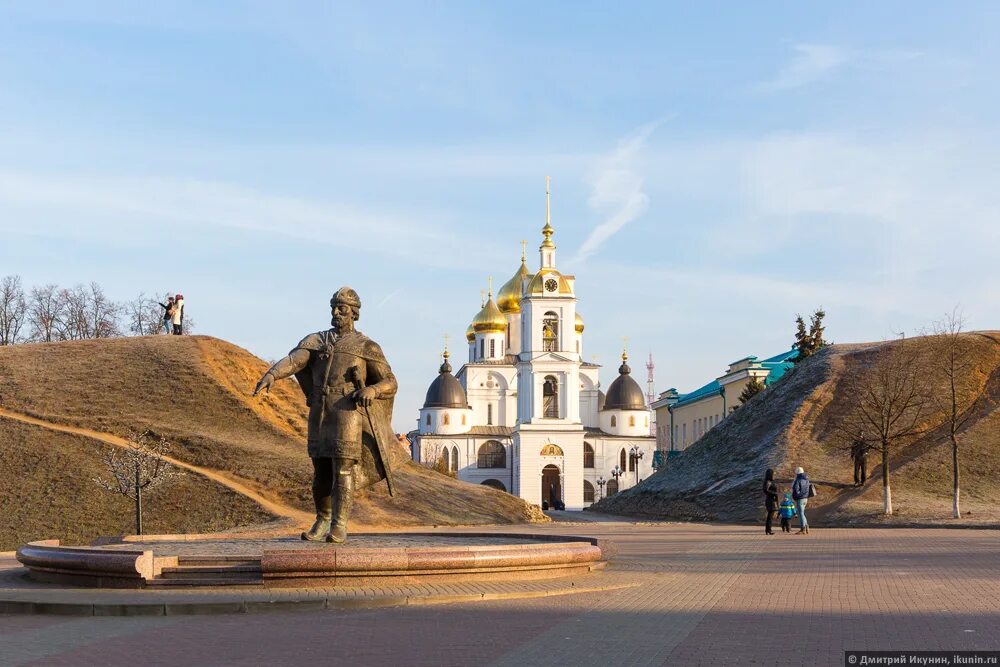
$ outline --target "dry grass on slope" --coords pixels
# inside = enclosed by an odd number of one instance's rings
[[[251,397],[252,388],[268,366],[264,361],[231,343],[204,336],[155,336],[0,347],[0,407],[53,422],[124,436],[131,428],[152,429],[173,443],[172,455],[186,462],[234,474],[264,494],[278,498],[292,506],[311,512],[311,466],[306,450],[306,412],[302,393],[293,380],[278,381],[267,396]],[[385,496],[384,484],[362,495],[355,507],[355,523],[373,525],[512,523],[539,519],[524,502],[509,495],[452,480],[402,459],[396,476],[400,492],[395,499]]]
[[[778,383],[749,402],[666,467],[638,487],[601,502],[594,510],[616,513],[684,519],[759,520],[763,514],[760,486],[766,468],[774,468],[779,486],[787,490],[799,465],[805,468],[821,493],[810,502],[811,515],[822,522],[841,524],[880,523],[931,523],[948,520],[951,503],[951,456],[939,410],[925,418],[927,433],[897,448],[890,460],[895,516],[881,517],[881,485],[878,453],[869,455],[870,480],[863,490],[853,487],[853,470],[842,425],[858,399],[853,386],[880,347],[898,342],[832,346],[792,370]],[[961,437],[964,497],[965,523],[1000,522],[1000,486],[995,481],[1000,475],[1000,410],[1000,336],[990,331],[966,335],[976,361],[970,379],[984,399]],[[908,340],[919,349],[919,366],[929,368],[935,354],[928,339]],[[944,386],[931,386],[940,395]]]
[[[302,441],[278,425],[261,417],[237,395],[224,389],[202,354],[206,345],[219,347],[223,353],[241,358],[246,366],[265,363],[233,345],[204,337],[153,336],[149,337],[23,345],[0,348],[0,406],[50,421],[125,436],[130,428],[150,429],[171,441],[176,457],[198,465],[228,471],[305,509],[306,494],[301,492],[302,480],[310,478],[311,470]],[[291,401],[294,383],[277,390],[275,401]]]
[[[134,533],[134,509],[130,499],[104,491],[91,480],[107,473],[98,457],[105,446],[83,437],[65,434],[0,418],[0,508],[0,551],[13,549],[30,540],[58,538],[69,544],[87,544],[99,536]],[[143,496],[145,532],[174,533],[213,532],[265,522],[273,518],[255,503],[197,475],[176,470],[174,475],[152,493]]]

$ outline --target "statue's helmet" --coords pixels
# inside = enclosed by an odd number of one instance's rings
[[[332,296],[330,301],[331,307],[341,304],[345,304],[351,306],[356,309],[360,310],[361,305],[361,301],[356,291],[349,287],[345,286],[337,290]]]

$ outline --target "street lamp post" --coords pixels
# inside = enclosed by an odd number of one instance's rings
[[[644,451],[634,445],[630,450],[630,455],[634,458],[635,462],[636,484],[637,486],[639,482],[639,469],[641,460],[644,455]]]
[[[618,464],[611,470],[610,474],[615,478],[616,484],[616,488],[620,483],[620,478],[624,475],[626,471],[622,469]]]
[[[604,499],[604,488],[608,481],[602,477],[597,478],[596,482],[600,490],[600,499]]]

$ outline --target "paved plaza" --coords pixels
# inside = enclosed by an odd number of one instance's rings
[[[582,534],[613,539],[621,548],[603,578],[629,586],[597,592],[470,603],[267,613],[116,618],[39,615],[0,615],[0,665],[171,665],[175,664],[254,665],[352,664],[357,665],[843,665],[845,650],[988,650],[1000,647],[1000,532],[988,530],[906,529],[815,529],[811,535],[763,535],[762,529],[740,526],[599,522],[506,528],[511,531]]]

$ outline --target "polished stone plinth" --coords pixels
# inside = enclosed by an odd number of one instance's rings
[[[351,535],[349,542],[341,545],[305,542],[294,537],[242,538],[235,536],[148,536],[123,538],[120,542],[85,547],[63,546],[56,541],[32,542],[18,549],[17,558],[35,581],[99,588],[182,588],[233,586],[256,587],[393,587],[435,582],[474,582],[548,579],[588,573],[603,568],[611,552],[609,543],[589,537],[528,535],[493,533],[372,533]]]

